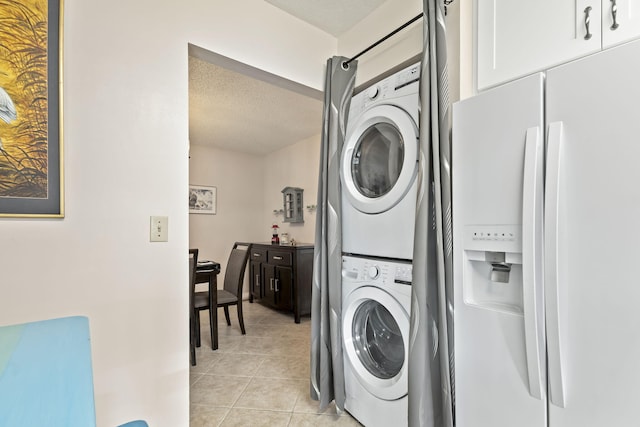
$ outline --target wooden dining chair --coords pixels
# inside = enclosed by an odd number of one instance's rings
[[[194,306],[195,283],[198,254],[198,249],[189,249],[189,295],[190,307],[189,311],[190,323],[190,359],[192,367],[196,365],[196,356],[195,352],[196,340],[196,330],[199,335],[199,328],[196,324],[197,313]]]
[[[227,324],[231,326],[229,311],[230,306],[236,305],[239,324],[242,334],[246,334],[243,317],[242,303],[244,276],[251,245],[248,243],[235,242],[226,267],[223,290],[218,290],[217,297],[217,307],[223,307]]]
[[[246,334],[243,317],[242,308],[242,299],[244,276],[250,249],[250,243],[235,242],[233,246],[227,264],[224,277],[224,284],[223,289],[217,290],[217,307],[223,307],[224,309],[227,325],[231,325],[229,313],[229,306],[236,305],[237,307],[238,319],[242,334]],[[208,291],[196,292],[194,296],[194,303],[196,315],[196,322],[199,326],[199,313],[200,311],[209,309],[209,298]],[[196,341],[199,342],[199,331],[197,331],[198,335]]]

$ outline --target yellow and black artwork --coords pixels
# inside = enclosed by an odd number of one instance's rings
[[[60,87],[61,44],[61,0],[0,0],[0,216],[42,216],[63,217],[62,188],[62,147]]]

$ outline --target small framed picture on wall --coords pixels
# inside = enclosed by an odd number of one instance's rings
[[[200,214],[216,214],[217,194],[217,187],[209,186],[189,185],[189,213]]]

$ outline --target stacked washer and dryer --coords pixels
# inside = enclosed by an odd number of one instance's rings
[[[346,396],[345,409],[367,427],[407,425],[408,415],[408,356],[414,229],[416,207],[419,146],[418,116],[420,64],[415,64],[382,80],[352,97],[346,136],[341,159],[342,211],[343,348]]]

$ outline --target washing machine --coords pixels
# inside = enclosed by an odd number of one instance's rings
[[[412,266],[410,262],[404,262],[362,257],[342,256],[343,315],[342,320],[343,350],[346,394],[345,409],[362,424],[368,427],[385,426],[406,426],[408,422],[408,356],[411,292]]]
[[[417,181],[419,146],[418,116],[419,106],[419,89],[420,63],[402,70],[376,83],[353,96],[350,106],[346,135],[341,157],[340,172],[342,188],[342,249],[344,253],[411,260],[413,256],[413,244],[417,191]]]

